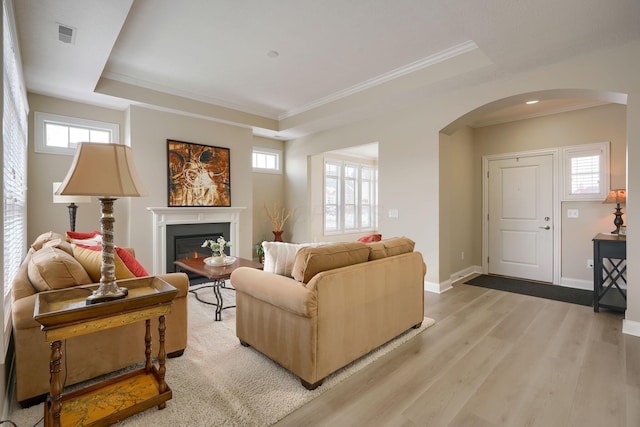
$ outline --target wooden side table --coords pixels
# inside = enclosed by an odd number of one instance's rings
[[[46,340],[50,342],[51,354],[50,359],[51,391],[44,408],[45,426],[107,426],[154,406],[163,409],[172,397],[172,392],[165,381],[166,366],[165,337],[165,315],[171,310],[171,303],[178,290],[157,276],[117,281],[119,285],[128,288],[129,293],[126,298],[86,306],[85,300],[98,285],[80,286],[62,290],[39,293],[34,310],[34,317],[42,326]],[[61,371],[63,356],[61,349],[62,340],[81,335],[126,325],[145,320],[145,366],[141,368],[64,395]],[[159,337],[158,366],[151,363],[151,318],[159,317]],[[96,354],[96,358],[108,357],[108,355]]]
[[[593,238],[594,262],[594,312],[599,312],[599,308],[601,307],[624,312],[626,308],[626,236],[620,235],[599,234]]]
[[[236,307],[234,306],[224,306],[223,297],[219,289],[232,289],[225,286],[225,280],[230,278],[233,271],[240,267],[249,267],[258,269],[262,269],[263,265],[247,259],[241,258],[235,258],[234,262],[230,264],[221,266],[207,265],[204,258],[188,258],[175,261],[174,264],[178,267],[178,271],[187,271],[207,278],[211,280],[210,284],[198,287],[199,288],[189,290],[189,292],[194,294],[197,300],[203,303],[215,306],[215,321],[222,321],[222,310]],[[211,288],[216,299],[216,303],[206,301],[200,298],[197,291],[207,288]]]

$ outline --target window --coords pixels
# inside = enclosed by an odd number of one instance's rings
[[[254,148],[252,159],[253,172],[274,173],[282,173],[282,160],[281,162],[282,152],[278,150],[267,149],[263,148]]]
[[[606,198],[609,188],[609,142],[582,145],[562,148],[564,169],[563,173],[564,179],[564,200],[602,201]]]
[[[111,143],[119,143],[119,128],[118,124],[88,120],[39,112],[34,113],[35,139],[35,151],[43,153],[74,155],[79,142]]]
[[[377,226],[377,167],[373,165],[333,159],[325,159],[324,178],[324,233],[340,233],[355,232],[367,230],[374,230]]]
[[[3,9],[3,92],[2,161],[3,165],[2,188],[3,227],[2,236],[3,245],[2,260],[4,273],[3,280],[3,302],[0,306],[0,317],[3,321],[3,336],[0,340],[0,363],[3,363],[11,330],[10,316],[11,312],[11,285],[16,275],[26,250],[26,200],[27,166],[27,123],[28,107],[25,87],[21,69],[20,54],[15,31],[11,2],[5,2]]]

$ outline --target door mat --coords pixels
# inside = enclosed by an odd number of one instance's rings
[[[587,306],[593,306],[593,291],[572,288],[550,284],[544,284],[518,279],[506,277],[489,275],[481,275],[464,282],[467,284],[487,288],[554,300]]]

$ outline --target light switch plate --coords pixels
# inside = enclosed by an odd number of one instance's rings
[[[568,209],[567,212],[567,217],[570,218],[579,218],[579,210],[577,209]]]

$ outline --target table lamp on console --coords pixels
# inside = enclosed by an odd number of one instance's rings
[[[127,288],[118,287],[115,280],[115,273],[113,231],[114,216],[113,211],[113,202],[120,197],[141,197],[145,192],[136,172],[131,147],[120,144],[92,143],[84,142],[79,144],[69,171],[55,194],[65,196],[96,196],[100,199],[102,213],[101,217],[102,247],[101,274],[100,285],[86,300],[87,305],[127,297]]]
[[[610,191],[607,197],[602,203],[616,203],[616,210],[613,214],[615,215],[614,222],[616,229],[610,233],[612,234],[620,234],[620,229],[623,224],[622,213],[621,209],[620,204],[626,202],[626,189],[616,189]]]

